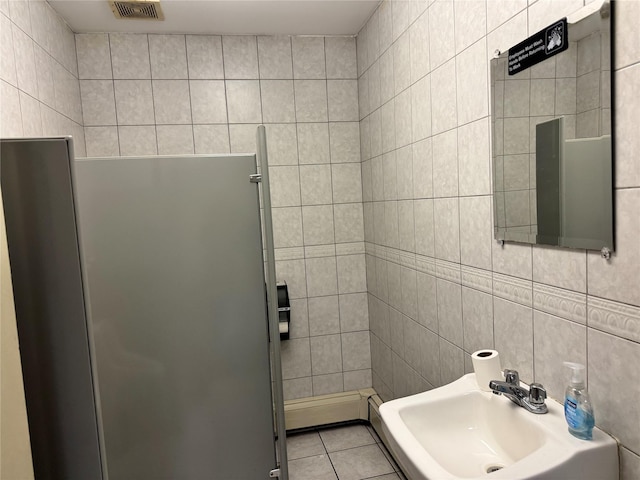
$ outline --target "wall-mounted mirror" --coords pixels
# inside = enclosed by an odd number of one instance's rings
[[[566,49],[528,67],[520,65],[516,47],[523,46],[518,52],[535,52],[540,42],[531,40],[530,46],[524,47],[525,42],[491,60],[494,211],[494,231],[496,239],[529,243],[591,249],[613,248],[613,183],[611,75],[610,4],[605,2],[598,7],[591,6],[590,15],[578,14],[567,19]],[[550,42],[547,28],[546,43]]]

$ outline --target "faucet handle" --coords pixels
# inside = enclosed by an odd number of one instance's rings
[[[545,389],[541,384],[537,383],[533,383],[530,385],[529,398],[531,404],[535,405],[539,405],[544,404],[545,400],[547,397],[547,393]]]
[[[504,369],[505,382],[513,385],[519,386],[520,382],[519,377],[519,373],[515,370]]]

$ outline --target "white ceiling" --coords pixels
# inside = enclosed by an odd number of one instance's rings
[[[76,33],[99,32],[176,33],[295,35],[352,35],[357,34],[381,0],[161,0],[165,21],[115,19],[107,0],[49,0],[50,5],[65,19]]]

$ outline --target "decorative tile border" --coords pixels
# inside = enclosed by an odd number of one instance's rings
[[[461,283],[461,277],[460,264],[450,262],[436,259],[436,276],[443,279],[459,284]]]
[[[428,274],[436,277],[436,262],[433,258],[420,255],[416,255],[416,270],[422,273]]]
[[[535,309],[586,325],[587,308],[586,307],[586,294],[579,293],[543,284],[533,283],[533,305]]]
[[[330,245],[326,245],[310,246],[304,248],[305,254],[305,258],[314,258],[336,256],[336,248],[334,244]]]
[[[493,294],[502,298],[530,307],[532,306],[532,281],[523,280],[518,278],[496,273],[493,273]]]
[[[364,242],[354,242],[350,243],[339,243],[335,245],[336,249],[336,255],[343,255],[362,254],[366,253],[365,245]]]
[[[588,326],[640,343],[640,307],[620,303],[595,297],[588,296]]]
[[[489,294],[493,294],[493,283],[492,272],[476,268],[462,265],[461,268],[461,281],[462,285],[482,291]]]
[[[304,251],[304,247],[294,247],[290,248],[281,248],[275,249],[275,261],[292,260],[297,260],[305,258]]]
[[[399,251],[398,253],[400,265],[414,269],[416,268],[416,255],[412,253],[404,251]]]

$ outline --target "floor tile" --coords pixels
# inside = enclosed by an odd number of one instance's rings
[[[297,459],[326,453],[324,446],[317,431],[312,432],[298,433],[287,435],[287,455],[289,460],[293,460]]]
[[[320,431],[320,436],[328,453],[346,449],[374,444],[375,440],[364,425],[348,425],[350,426],[338,427]]]
[[[364,480],[401,480],[401,476],[400,478],[397,473],[393,473],[391,474],[387,474],[380,476],[370,477]]]
[[[340,480],[360,480],[385,474],[393,473],[393,468],[382,454],[378,445],[374,444],[335,452],[329,454],[331,460]]]
[[[288,462],[289,470],[289,480],[337,480],[334,470],[328,456],[324,454],[293,460]]]

